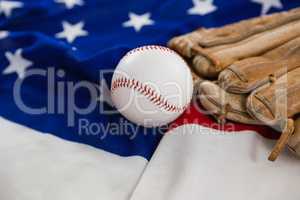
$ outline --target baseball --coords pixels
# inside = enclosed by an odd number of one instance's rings
[[[164,125],[171,122],[181,115],[188,106],[192,98],[193,90],[192,75],[185,61],[175,52],[168,48],[160,46],[144,46],[132,50],[125,55],[120,61],[113,75],[111,86],[112,101],[119,112],[129,120],[139,125],[147,127],[154,127]]]

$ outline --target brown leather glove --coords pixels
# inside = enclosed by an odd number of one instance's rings
[[[252,19],[239,22],[219,28],[214,28],[208,29],[202,28],[188,34],[182,36],[176,37],[169,42],[168,46],[176,51],[193,63],[192,67],[198,75],[210,78],[216,78],[220,72],[238,60],[261,55],[295,38],[300,36],[300,8],[289,11]]]
[[[204,108],[209,112],[208,114],[212,115],[221,123],[225,123],[226,119],[234,121],[241,123],[250,124],[254,124],[256,125],[260,123],[259,121],[251,117],[248,113],[246,108],[246,104],[247,96],[243,94],[233,94],[227,92],[216,84],[210,81],[202,81],[197,88],[198,95],[197,96],[201,103]]]
[[[289,71],[290,71],[300,66],[300,37],[292,40],[283,45],[272,50],[261,56],[248,58],[238,61],[231,65],[220,73],[219,77],[219,84],[229,92],[236,93],[248,93],[261,86],[265,84],[278,78]]]
[[[293,152],[299,157],[300,157],[300,116],[297,116],[295,122],[295,129],[293,134],[290,138],[288,144],[288,148]]]
[[[282,132],[281,136],[271,154],[268,160],[275,160],[281,151],[288,143],[290,148],[300,156],[299,142],[300,128],[294,131],[296,124],[293,120],[296,114],[300,113],[300,8],[289,11],[243,21],[223,27],[210,29],[200,29],[188,34],[174,38],[169,42],[169,46],[181,54],[191,65],[196,74],[200,76],[218,80],[217,84],[207,81],[203,81],[197,86],[199,99],[204,108],[210,111],[211,114],[217,118],[219,122],[223,122],[227,119],[248,124],[263,124],[268,125],[278,131]]]
[[[299,67],[285,74],[275,81],[264,85],[256,89],[248,96],[247,101],[247,109],[249,114],[254,118],[282,132],[281,137],[269,158],[271,160],[275,160],[283,148],[287,143],[294,130],[293,117],[298,113],[300,113],[300,67]]]

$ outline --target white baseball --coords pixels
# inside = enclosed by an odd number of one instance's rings
[[[147,127],[154,127],[163,125],[169,123],[174,120],[182,114],[189,104],[191,100],[193,92],[193,86],[191,73],[185,61],[176,53],[172,50],[168,48],[160,46],[145,46],[134,49],[126,54],[120,61],[113,75],[111,89],[112,100],[116,108],[129,120],[137,124]]]

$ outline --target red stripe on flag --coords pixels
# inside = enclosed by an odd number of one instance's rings
[[[221,130],[230,132],[237,131],[247,131],[245,130],[255,131],[265,137],[272,139],[278,139],[278,138],[280,134],[274,130],[269,127],[260,125],[250,125],[238,123],[230,121],[226,122],[224,125],[218,124],[214,118],[208,115],[202,113],[197,107],[197,105],[192,104],[179,118],[172,123],[170,125],[170,129],[172,129],[185,124],[196,124],[201,125],[205,127],[212,128],[217,130]]]

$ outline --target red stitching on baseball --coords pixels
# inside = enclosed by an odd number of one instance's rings
[[[147,50],[159,50],[171,53],[175,53],[176,55],[176,52],[169,48],[161,46],[153,45],[146,45],[148,46],[144,46],[136,48],[128,52],[125,56],[126,57],[137,52],[141,52]]]
[[[167,111],[176,112],[180,112],[184,111],[187,107],[187,105],[186,105],[182,107],[177,106],[170,103],[164,98],[159,94],[156,93],[152,88],[148,86],[143,84],[137,80],[133,79],[128,79],[124,77],[120,77],[113,81],[111,90],[112,94],[116,89],[121,88],[127,88],[135,90],[144,95],[151,102],[161,108],[166,110]]]

